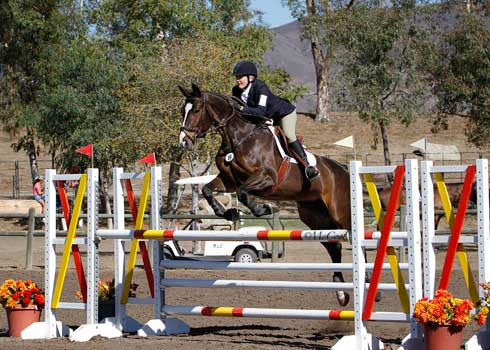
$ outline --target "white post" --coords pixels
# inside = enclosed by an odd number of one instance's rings
[[[365,278],[366,272],[364,260],[364,255],[362,249],[362,242],[364,239],[364,222],[362,186],[360,171],[361,165],[360,161],[350,162],[351,209],[351,229],[353,262],[355,262],[353,269],[353,285],[354,283],[353,298],[355,315],[354,324],[356,340],[356,349],[368,349],[368,336],[365,322],[362,319],[365,295]]]
[[[89,168],[87,170],[88,176],[87,199],[87,307],[87,324],[98,324],[98,280],[99,276],[98,272],[99,268],[98,253],[98,245],[95,234],[98,226],[98,208],[97,199],[99,178],[98,177],[98,169]]]
[[[47,325],[47,339],[54,338],[58,336],[56,320],[56,311],[51,308],[54,289],[57,263],[56,260],[56,248],[53,242],[56,238],[56,187],[53,180],[56,170],[52,169],[47,169],[45,175],[45,260],[45,321]]]
[[[434,290],[436,267],[436,260],[434,247],[432,242],[435,235],[434,218],[434,187],[431,174],[432,161],[422,161],[421,170],[422,204],[423,232],[423,271],[424,291],[423,295],[430,298],[434,295]]]
[[[487,257],[490,247],[490,243],[489,196],[489,190],[488,159],[478,159],[476,162],[476,170],[477,180],[476,178],[477,192],[478,236],[478,260],[479,282],[486,282],[490,281],[490,258]],[[465,345],[465,350],[473,350],[488,349],[490,346],[490,317],[487,317],[487,321],[476,334],[471,337]],[[484,292],[480,286],[479,295],[482,296]]]
[[[487,258],[487,255],[490,250],[490,240],[489,191],[488,159],[479,159],[476,161],[477,179],[477,202],[478,224],[478,257],[479,282],[490,282],[490,258]],[[480,295],[483,295],[483,290],[480,286]]]
[[[410,315],[412,316],[415,304],[422,296],[422,269],[420,219],[420,212],[419,203],[420,198],[418,178],[418,164],[417,160],[411,159],[406,159],[405,164],[406,173],[405,177],[407,218],[406,223],[408,240],[407,244],[408,248],[409,276]],[[423,330],[419,323],[411,316],[410,325],[410,334],[402,340],[402,349],[421,349],[423,346]]]
[[[126,320],[126,306],[120,303],[124,280],[125,270],[125,242],[121,239],[114,239],[114,269],[115,291],[115,322],[116,328],[122,331]],[[124,205],[124,192],[121,177],[123,170],[122,168],[113,168],[113,202],[114,224],[116,230],[125,230]]]
[[[160,217],[160,210],[162,203],[162,171],[161,167],[151,167],[151,229],[162,229],[162,225]],[[153,265],[154,287],[154,319],[161,319],[162,297],[163,297],[160,288],[160,261],[162,257],[160,246],[161,245],[160,241],[153,241],[151,242],[153,253]]]

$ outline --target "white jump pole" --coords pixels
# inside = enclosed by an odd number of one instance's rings
[[[490,258],[487,258],[490,247],[490,217],[489,212],[490,208],[489,201],[489,188],[488,159],[478,159],[476,162],[476,168],[477,202],[478,224],[478,260],[479,282],[490,282]],[[471,337],[465,345],[465,350],[481,350],[490,348],[490,317],[487,317],[487,321],[476,334]],[[480,285],[479,292],[480,297],[484,294]]]

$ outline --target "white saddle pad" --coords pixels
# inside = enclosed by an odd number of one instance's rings
[[[284,159],[288,156],[290,158],[290,162],[294,164],[298,164],[297,163],[296,159],[290,157],[285,153],[284,149],[279,140],[279,139],[275,133],[274,127],[272,126],[268,126],[269,129],[274,137],[276,145],[280,153],[282,158]],[[316,166],[317,162],[316,157],[305,149],[305,153],[306,153],[309,164],[313,166]]]

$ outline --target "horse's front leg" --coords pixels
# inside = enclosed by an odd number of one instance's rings
[[[234,208],[226,209],[214,196],[213,192],[231,192],[235,191],[235,188],[226,187],[222,179],[218,175],[214,180],[207,184],[202,187],[202,193],[204,197],[213,210],[216,215],[230,221],[235,221],[239,218],[238,210]]]

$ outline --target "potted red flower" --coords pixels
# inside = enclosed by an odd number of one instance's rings
[[[41,311],[45,303],[44,293],[32,280],[17,280],[7,279],[0,287],[0,302],[5,309],[6,307],[9,330],[9,335],[17,337],[20,336],[21,331],[31,324],[40,320]]]
[[[423,298],[416,303],[413,315],[418,322],[424,324],[424,341],[427,350],[439,348],[449,350],[455,349],[460,349],[462,338],[462,330],[469,322],[471,318],[470,313],[474,306],[471,300],[455,298],[446,290],[440,289],[435,292],[433,299]]]
[[[483,291],[483,295],[480,299],[475,317],[477,324],[481,326],[485,324],[488,313],[489,315],[490,303],[490,282],[483,282],[479,284],[482,287]]]

